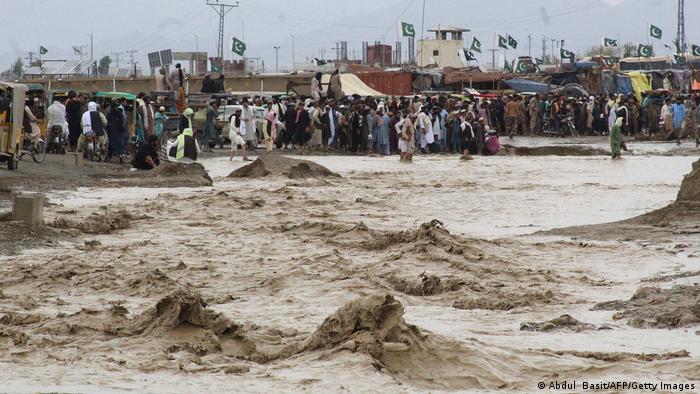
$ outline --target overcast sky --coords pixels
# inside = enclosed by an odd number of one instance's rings
[[[42,45],[49,50],[44,59],[77,59],[71,47],[90,44],[90,31],[94,36],[94,55],[96,59],[113,53],[137,50],[135,57],[141,66],[147,64],[146,54],[151,51],[171,48],[175,51],[206,51],[211,55],[215,53],[218,34],[218,15],[202,0],[121,0],[117,2],[86,0],[2,0],[4,18],[0,26],[0,36],[5,44],[0,50],[0,68],[5,69],[19,56],[26,57],[29,51],[37,52]],[[676,34],[677,0],[426,0],[425,29],[448,25],[469,28],[482,41],[484,49],[492,47],[494,33],[510,34],[519,41],[518,50],[508,50],[508,58],[528,54],[528,34],[531,38],[532,56],[542,56],[542,37],[566,40],[566,49],[580,53],[590,46],[599,44],[603,36],[618,39],[622,42],[647,42],[649,22],[663,29],[663,40],[651,40],[658,54],[670,53],[662,44],[670,44]],[[292,60],[292,34],[297,63],[312,57],[335,58],[335,42],[342,40],[349,41],[349,54],[360,58],[362,41],[384,41],[393,45],[398,35],[398,21],[412,22],[420,39],[423,0],[298,0],[294,1],[240,0],[239,5],[228,14],[225,23],[225,58],[232,58],[231,39],[235,36],[245,41],[248,47],[246,56],[264,58],[268,70],[274,70],[275,55],[274,46],[279,46],[280,65],[290,67]],[[686,35],[689,42],[700,44],[700,25],[696,22],[700,16],[700,0],[686,1]],[[490,63],[490,55],[485,52],[477,58],[483,63]],[[122,53],[119,60],[122,65],[128,64],[128,54]],[[551,47],[551,42],[547,41],[547,52]]]

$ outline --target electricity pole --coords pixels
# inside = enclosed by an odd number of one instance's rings
[[[219,0],[211,0],[215,2],[207,2],[206,4],[210,6],[219,16],[219,33],[217,47],[217,55],[223,63],[223,56],[224,34],[224,23],[225,15],[233,9],[233,8],[238,7],[238,1],[234,4],[228,4],[220,3]]]
[[[278,55],[280,47],[281,46],[276,46],[272,47],[275,49],[275,60],[276,58],[275,66],[275,72],[277,73],[279,72],[278,61]]]
[[[124,53],[125,52],[117,52],[115,53],[111,53],[111,55],[113,55],[115,59],[115,67],[118,68],[120,64],[120,55]]]
[[[684,20],[684,0],[678,0],[678,27],[677,34],[678,50],[682,53],[686,53],[687,48],[686,47],[685,23]]]

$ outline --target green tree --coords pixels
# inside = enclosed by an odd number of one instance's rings
[[[13,64],[11,68],[12,73],[14,74],[15,78],[19,78],[23,75],[24,71],[24,64],[21,58],[17,58],[15,62]]]
[[[104,56],[99,60],[99,64],[97,69],[99,76],[107,76],[109,73],[109,69],[112,62],[111,58],[108,56]]]

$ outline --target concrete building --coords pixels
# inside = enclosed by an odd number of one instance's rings
[[[446,27],[427,31],[436,34],[434,39],[417,40],[417,45],[416,62],[419,67],[424,67],[436,64],[439,68],[450,67],[460,68],[466,66],[462,55],[465,46],[464,41],[464,33],[469,32],[469,29],[453,27]]]

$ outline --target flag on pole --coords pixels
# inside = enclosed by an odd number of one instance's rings
[[[544,59],[542,58],[535,58],[535,62],[537,66],[538,65],[544,64]]]
[[[614,65],[619,63],[619,58],[617,57],[612,56],[608,57],[605,57],[604,56],[603,61],[608,67],[612,67]]]
[[[560,52],[560,55],[561,59],[568,59],[572,62],[576,61],[575,60],[575,54],[572,52],[568,50],[562,48]]]
[[[211,72],[218,73],[222,73],[223,69],[221,65],[214,63],[212,63],[211,66]]]
[[[474,36],[470,49],[475,52],[482,53],[481,48],[481,42],[475,37]]]
[[[82,55],[82,51],[80,47],[76,46],[73,46],[72,49],[73,49],[75,54],[80,55]]]
[[[504,67],[504,71],[506,72],[513,73],[513,68],[511,64],[506,60],[505,59]]]
[[[653,48],[651,45],[647,45],[639,44],[637,54],[638,52],[638,57],[651,58],[654,54]]]
[[[413,24],[402,22],[401,25],[402,31],[402,35],[405,37],[415,37],[415,30]]]
[[[682,55],[674,55],[674,58],[677,64],[681,66],[685,65],[686,61],[684,56]]]
[[[505,48],[503,49],[508,49],[508,40],[504,37],[500,35],[498,37],[498,47]]]
[[[476,60],[473,53],[470,50],[464,49],[464,54],[466,61],[472,61]]]
[[[606,47],[618,47],[618,41],[615,39],[604,38],[603,41],[603,46]]]
[[[517,42],[512,36],[508,35],[508,43],[513,49],[517,49],[518,42],[517,44]]]
[[[650,25],[650,36],[657,39],[661,39],[662,37],[662,30],[659,28],[653,25]]]
[[[42,46],[40,46],[39,54],[40,53],[42,55],[46,54],[48,51],[48,49]]]
[[[517,67],[515,71],[518,73],[527,73],[529,70],[529,68],[527,64],[521,61],[519,61]]]
[[[233,39],[232,50],[234,53],[240,56],[244,56],[244,55],[246,48],[246,44],[240,40],[235,37]]]
[[[700,46],[694,45],[692,45],[692,55],[695,56],[700,56]]]

